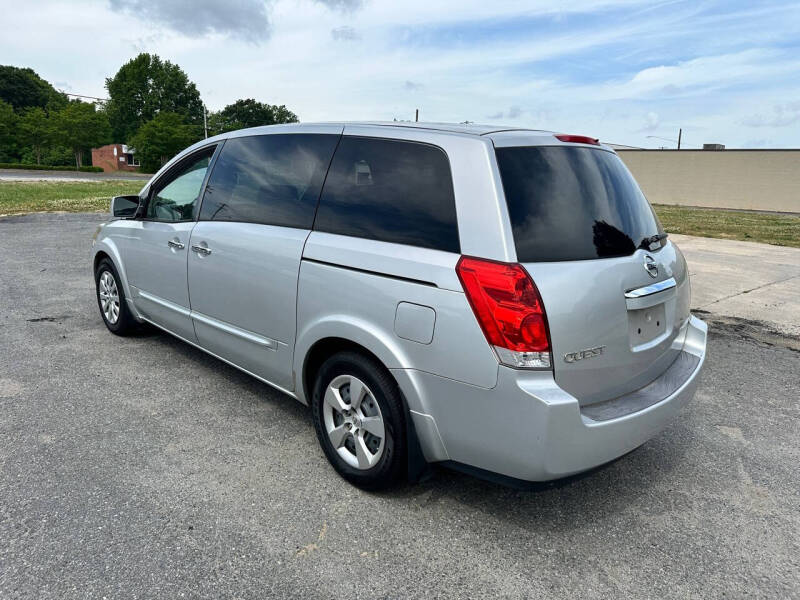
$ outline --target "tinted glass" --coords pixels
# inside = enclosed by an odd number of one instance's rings
[[[512,147],[496,149],[496,153],[508,207],[519,262],[582,260],[630,255],[639,247],[649,247],[647,238],[663,232],[650,206],[633,178],[617,155],[606,151],[579,147]]]
[[[162,221],[189,221],[194,219],[194,212],[213,151],[213,147],[199,157],[191,158],[188,164],[179,170],[177,176],[173,176],[170,181],[153,195],[147,205],[146,218]]]
[[[460,251],[452,180],[447,156],[440,148],[420,143],[367,138],[343,137],[338,147],[321,197],[314,228],[321,231],[454,252]]]
[[[228,139],[216,162],[208,183],[201,209],[200,220],[213,220],[249,222],[310,229],[323,180],[339,136],[318,134],[280,134]]]

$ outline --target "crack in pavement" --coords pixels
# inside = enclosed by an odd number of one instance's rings
[[[800,277],[800,274],[798,274],[779,280],[766,283],[762,285],[726,296],[700,306],[698,308],[702,309],[717,303],[745,294],[773,285],[785,282]]]

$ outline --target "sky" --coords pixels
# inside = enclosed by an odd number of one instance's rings
[[[287,106],[303,121],[412,119],[418,107],[422,121],[473,122],[526,127],[595,136],[606,142],[645,147],[673,147],[680,128],[684,147],[701,147],[703,143],[721,143],[730,148],[800,147],[800,2],[717,0],[642,2],[634,0],[572,0],[565,2],[482,0],[403,0],[124,0],[88,2],[0,1],[0,64],[30,67],[62,91],[105,98],[104,81],[139,52],[154,53],[181,66],[198,88],[209,110],[217,110],[242,97]]]

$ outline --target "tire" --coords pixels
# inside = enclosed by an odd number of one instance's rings
[[[387,489],[398,483],[406,470],[407,455],[404,405],[397,385],[382,365],[373,359],[355,352],[347,351],[333,355],[321,365],[314,383],[311,404],[313,419],[318,439],[327,458],[339,475],[357,487],[367,490]],[[355,388],[359,401],[351,395],[351,388]],[[338,390],[338,397],[333,390]]]
[[[95,271],[96,295],[102,319],[109,331],[116,335],[125,336],[134,332],[138,325],[129,310],[119,276],[113,264],[107,257],[99,262]],[[107,299],[112,307],[116,304],[116,310],[109,310],[109,305],[103,303]]]

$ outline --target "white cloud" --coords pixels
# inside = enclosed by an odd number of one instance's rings
[[[417,106],[424,120],[472,121],[509,119],[515,125],[589,134],[621,143],[652,145],[645,135],[653,133],[673,138],[682,127],[687,146],[715,140],[733,147],[749,142],[755,127],[771,128],[767,143],[782,146],[797,145],[800,127],[788,105],[800,96],[800,52],[800,5],[788,1],[764,7],[730,8],[720,0],[664,7],[640,0],[576,0],[564,8],[543,0],[527,2],[471,0],[432,2],[426,0],[349,2],[308,0],[235,0],[230,14],[219,14],[216,4],[201,0],[185,23],[173,13],[174,7],[132,0],[143,12],[116,10],[84,0],[67,3],[43,0],[36,3],[20,3],[5,13],[0,29],[0,54],[6,63],[32,67],[47,79],[68,84],[75,93],[104,97],[103,81],[139,51],[153,52],[181,66],[197,85],[211,110],[247,96],[288,106],[304,120],[413,118]]]
[[[362,0],[314,0],[317,2],[334,10],[337,10],[345,12],[350,12],[359,9],[363,4]]]
[[[645,114],[645,122],[642,131],[652,132],[658,129],[660,123],[658,114],[652,111]]]
[[[727,84],[734,84],[742,81],[767,79],[783,73],[787,73],[800,67],[800,60],[791,57],[787,59],[785,51],[762,49],[750,49],[741,52],[702,57],[680,62],[673,65],[664,65],[648,68],[638,72],[631,80],[619,88],[628,96],[670,93],[674,95],[689,93],[697,88],[707,90]]]
[[[786,127],[796,123],[800,122],[800,100],[788,103],[774,106],[771,115],[754,114],[743,119],[741,123],[749,127]]]
[[[357,31],[353,27],[347,26],[339,26],[331,30],[331,35],[334,40],[339,41],[352,41],[359,40],[361,37]]]

